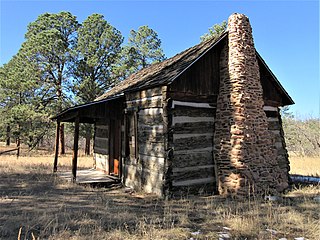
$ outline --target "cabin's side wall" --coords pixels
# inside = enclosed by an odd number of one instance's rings
[[[264,110],[266,114],[268,123],[268,128],[274,137],[274,143],[276,151],[277,160],[279,168],[287,175],[287,181],[289,181],[289,174],[290,168],[289,157],[288,153],[286,149],[286,145],[285,141],[283,128],[282,123],[282,121],[279,109],[276,107],[268,106],[264,106]]]
[[[172,190],[173,194],[182,193],[213,193],[215,189],[215,168],[213,156],[213,140],[214,124],[215,108],[207,102],[205,103],[191,102],[172,100],[172,110],[171,108],[172,124],[171,126],[172,136],[173,156],[172,161],[172,173],[171,177],[172,183]]]
[[[214,124],[216,109],[216,102],[219,86],[219,67],[220,43],[214,50],[210,50],[200,59],[188,69],[184,72],[168,87],[167,98],[171,100],[170,104],[167,111],[169,127],[168,143],[171,155],[167,154],[170,158],[170,166],[167,167],[166,176],[166,188],[170,189],[171,194],[176,195],[192,193],[212,193],[216,192],[216,168],[213,155],[213,146]]]
[[[109,123],[108,125],[106,121],[105,123],[97,123],[95,126],[94,146],[94,150],[93,152],[96,169],[106,171],[107,174],[109,170]]]
[[[124,166],[124,182],[126,186],[149,193],[154,193],[158,195],[162,195],[163,180],[164,160],[165,155],[164,148],[163,120],[162,93],[161,86],[153,89],[144,90],[137,92],[130,93],[126,95],[126,108],[127,129],[127,133],[131,133],[130,138],[135,137],[131,134],[138,134],[134,139],[128,139],[125,144],[127,145],[126,150]],[[137,143],[133,149],[130,145],[135,144],[135,140]],[[137,150],[137,153],[132,152]]]

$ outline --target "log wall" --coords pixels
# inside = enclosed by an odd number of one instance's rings
[[[104,125],[97,123],[95,127],[94,148],[94,158],[96,166],[96,168],[107,172],[108,174],[109,168],[109,125]]]
[[[162,195],[164,163],[165,154],[164,147],[163,121],[162,94],[162,89],[160,87],[127,94],[126,97],[126,105],[128,111],[137,111],[137,142],[138,154],[137,158],[133,157],[135,154],[130,153],[130,148],[127,148],[129,152],[127,152],[124,161],[124,182],[126,186],[131,187],[137,190],[149,193],[154,193],[158,195]]]
[[[171,120],[170,132],[172,133],[172,139],[168,138],[172,147],[172,154],[170,179],[171,183],[171,193],[174,195],[184,195],[188,193],[213,193],[215,189],[215,166],[213,156],[213,140],[214,126],[215,108],[210,103],[204,102],[193,102],[191,97],[189,101],[172,100],[172,105],[169,113],[169,117]],[[171,93],[171,97],[175,99],[174,93]]]
[[[283,128],[282,125],[282,121],[279,109],[276,107],[268,106],[264,106],[264,110],[266,114],[268,122],[268,127],[269,131],[273,134],[274,138],[274,143],[276,151],[277,160],[279,168],[288,176],[286,178],[288,182],[289,180],[289,174],[290,168],[289,157],[288,153],[286,149],[286,145],[285,141]]]

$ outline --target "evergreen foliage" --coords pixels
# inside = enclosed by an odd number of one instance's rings
[[[208,40],[212,38],[217,39],[222,33],[226,31],[227,27],[227,23],[228,22],[224,21],[222,23],[214,25],[207,30],[210,32],[206,33],[200,37],[201,42],[207,41]]]
[[[116,75],[120,77],[120,79],[124,79],[131,74],[136,72],[143,68],[147,67],[154,63],[160,62],[164,60],[165,56],[161,47],[161,41],[156,32],[152,29],[146,25],[141,27],[136,31],[131,29],[128,43],[122,49],[122,53],[117,65],[115,67],[115,71]]]
[[[155,31],[146,26],[142,26],[137,31],[131,30],[128,44],[122,47],[123,39],[122,34],[99,14],[92,14],[80,25],[75,16],[68,12],[54,13],[45,13],[41,15],[33,22],[29,24],[25,36],[26,41],[22,45],[18,53],[6,64],[0,68],[0,137],[4,140],[9,137],[21,140],[33,149],[45,135],[49,135],[55,131],[49,118],[72,104],[79,104],[92,101],[97,97],[114,86],[119,81],[124,79],[134,72],[155,62],[163,61],[164,57],[160,39]],[[88,141],[92,136],[92,125],[84,125],[80,132]],[[64,128],[61,124],[60,134],[62,140],[60,148],[61,153],[64,153],[64,145],[63,138]]]

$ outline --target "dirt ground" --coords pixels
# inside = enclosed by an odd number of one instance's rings
[[[181,199],[165,201],[153,196],[127,192],[126,189],[115,186],[111,188],[96,188],[89,186],[81,186],[65,182],[52,174],[52,157],[45,158],[33,157],[18,158],[1,156],[0,161],[0,239],[145,239],[219,239],[277,239],[284,237],[291,239],[295,237],[304,237],[315,240],[320,235],[319,204],[314,197],[320,196],[320,187],[316,186],[291,191],[279,201],[271,202],[250,198],[241,201],[237,201],[216,196],[187,196]],[[59,169],[66,169],[71,167],[66,164],[69,160],[60,161]]]

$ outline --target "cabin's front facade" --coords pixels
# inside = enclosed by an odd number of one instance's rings
[[[207,41],[185,51],[163,62],[142,70],[125,80],[92,103],[67,110],[55,117],[59,121],[91,122],[95,124],[94,153],[96,168],[104,171],[108,174],[119,177],[125,186],[161,196],[189,192],[200,192],[227,194],[245,194],[249,192],[268,193],[282,192],[288,185],[289,162],[284,140],[279,107],[292,104],[293,102],[254,48],[249,21],[244,15],[234,14],[229,18],[228,31],[216,40]]]

